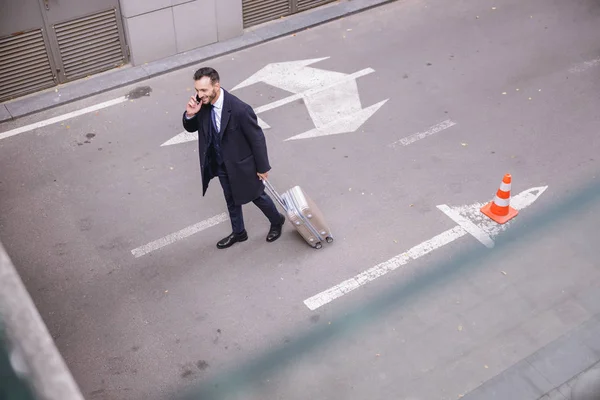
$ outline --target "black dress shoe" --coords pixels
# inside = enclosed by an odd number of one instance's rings
[[[242,242],[247,240],[248,238],[247,232],[244,230],[242,233],[238,234],[233,233],[228,236],[217,243],[217,248],[222,249],[224,249],[230,247],[234,244],[238,242]]]
[[[286,219],[284,215],[280,214],[280,223],[275,225],[271,225],[271,227],[266,238],[267,242],[272,242],[276,240],[281,236],[282,228],[283,224],[284,224]]]

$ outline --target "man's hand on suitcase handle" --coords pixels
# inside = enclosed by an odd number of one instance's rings
[[[259,178],[259,179],[264,181],[264,180],[268,179],[268,172],[264,172],[266,173],[257,173],[257,174]]]

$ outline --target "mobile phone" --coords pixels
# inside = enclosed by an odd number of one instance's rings
[[[200,104],[201,102],[201,100],[199,96],[198,97],[198,93],[195,98],[197,103]]]

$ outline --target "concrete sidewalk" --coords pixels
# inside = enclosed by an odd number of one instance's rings
[[[0,122],[14,119],[58,106],[113,89],[124,86],[217,57],[259,44],[333,20],[391,2],[396,0],[340,0],[334,3],[247,29],[243,35],[226,41],[216,43],[157,61],[133,67],[128,66],[102,73],[83,79],[57,86],[10,101],[0,104]]]
[[[518,399],[523,400],[577,400],[572,397],[571,393],[573,386],[581,374],[590,369],[600,366],[600,314],[596,314],[594,317],[501,373],[462,398],[464,400]],[[589,298],[588,306],[597,307],[597,298]]]

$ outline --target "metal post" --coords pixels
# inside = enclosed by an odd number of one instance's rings
[[[17,369],[22,373],[33,389],[36,399],[43,400],[84,400],[82,395],[52,339],[44,323],[5,250],[0,242],[0,319],[3,323],[7,338],[16,360],[21,359],[22,365]]]

